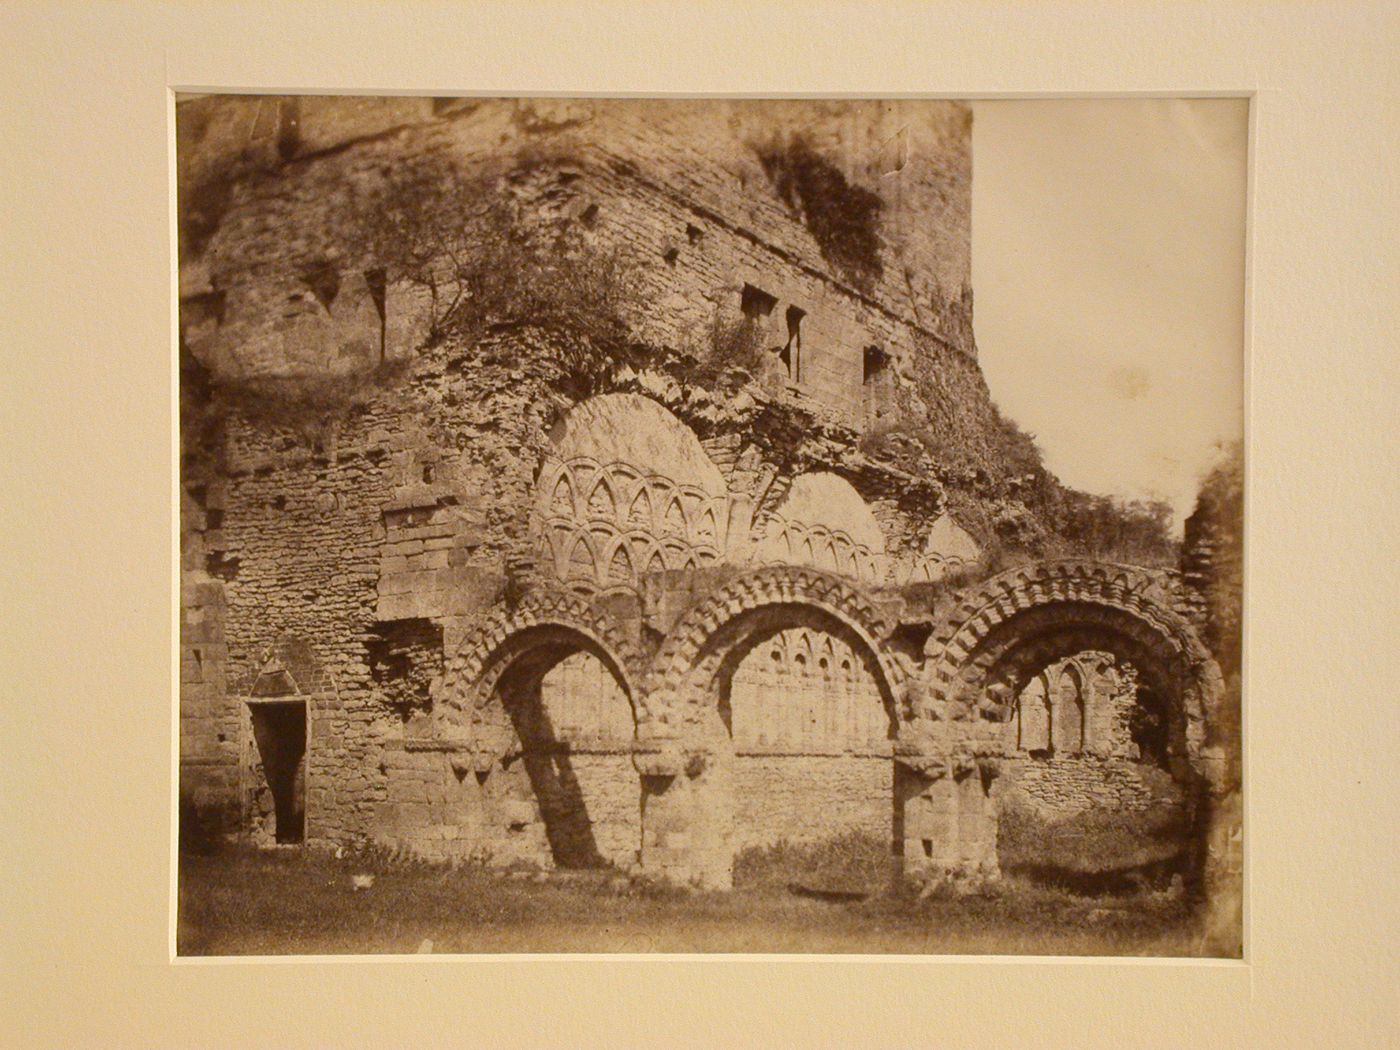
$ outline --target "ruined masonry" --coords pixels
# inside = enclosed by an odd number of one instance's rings
[[[1221,675],[1199,637],[1189,588],[1174,574],[1058,557],[988,575],[977,571],[988,528],[1014,486],[987,457],[994,412],[975,357],[969,288],[970,114],[961,103],[595,103],[586,101],[209,97],[179,103],[182,346],[199,371],[232,379],[311,372],[340,376],[398,361],[407,375],[315,433],[241,413],[188,417],[182,432],[181,820],[264,843],[382,843],[427,857],[570,867],[609,863],[704,887],[728,888],[738,850],[859,830],[884,837],[905,874],[996,875],[997,811],[1012,795],[1049,813],[1210,799],[1225,774],[1212,728]],[[728,315],[763,342],[766,368],[728,388],[641,365],[621,369],[600,389],[569,399],[533,360],[544,353],[538,332],[491,331],[473,348],[427,337],[420,293],[337,238],[344,189],[417,155],[474,160],[515,151],[521,158],[517,186],[544,219],[627,253],[645,282],[637,343],[686,348]],[[803,128],[831,187],[874,186],[880,201],[875,257],[852,260],[830,234],[763,139],[769,129]],[[915,411],[973,451],[960,478],[879,457],[869,441]]]

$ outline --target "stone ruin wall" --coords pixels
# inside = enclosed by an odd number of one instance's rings
[[[347,368],[413,354],[423,329],[412,295],[389,279],[377,297],[351,247],[335,244],[337,188],[415,150],[489,154],[503,135],[538,135],[547,158],[524,191],[607,243],[621,244],[641,262],[651,308],[639,336],[681,347],[719,311],[737,310],[748,284],[775,299],[774,316],[799,305],[808,370],[795,391],[781,380],[747,416],[728,416],[702,395],[651,377],[634,377],[629,385],[696,428],[731,497],[746,500],[754,544],[800,471],[833,470],[854,485],[878,524],[890,563],[917,556],[944,501],[940,484],[867,459],[857,451],[861,352],[883,346],[909,376],[921,369],[938,373],[940,406],[972,444],[991,406],[973,351],[966,280],[968,146],[964,108],[950,103],[923,136],[943,152],[921,156],[935,177],[890,182],[894,231],[936,199],[934,235],[890,250],[882,280],[862,291],[834,272],[807,230],[772,194],[757,163],[732,146],[739,117],[713,123],[697,109],[669,129],[561,103],[462,104],[400,99],[337,105],[303,101],[289,127],[285,103],[261,101],[209,108],[204,139],[181,138],[182,187],[208,184],[220,152],[288,177],[235,180],[215,193],[208,228],[181,261],[182,321],[187,346],[211,370],[238,373]],[[233,414],[214,433],[188,432],[182,474],[181,793],[195,809],[245,827],[259,772],[245,696],[256,689],[274,643],[291,638],[311,647],[318,663],[313,686],[295,683],[307,704],[306,839],[317,843],[381,840],[426,856],[550,862],[551,848],[542,811],[552,805],[518,760],[476,769],[426,731],[430,687],[466,635],[502,599],[514,572],[527,588],[540,578],[535,479],[548,451],[548,376],[530,367],[534,346],[504,340],[497,355],[438,345],[414,359],[405,380],[319,434],[257,424]],[[732,771],[739,844],[816,837],[839,825],[891,831],[891,797],[911,790],[891,765],[888,742],[865,753],[808,745],[740,747]],[[571,734],[568,762],[593,822],[598,855],[625,865],[641,846],[680,857],[700,831],[656,814],[642,839],[639,774],[624,734]],[[975,776],[937,781],[904,833],[965,863],[986,864],[986,786]],[[669,565],[656,595],[615,595],[611,607],[632,638],[666,628],[706,579],[677,580]],[[1060,758],[1014,778],[1031,795],[1072,798],[1088,789],[1075,760]],[[311,266],[330,258],[341,272],[336,298],[326,307]],[[546,710],[566,709],[578,688],[547,680],[540,686]],[[894,131],[895,174],[920,155]],[[833,121],[823,132],[848,145],[856,122]],[[919,819],[962,828],[949,843],[941,829],[920,837]],[[882,145],[853,177],[890,162]]]
[[[1118,666],[1110,653],[1086,652],[1052,663],[1023,690],[1008,730],[1008,758],[1004,763],[1003,797],[1027,803],[1049,818],[1068,817],[1088,809],[1133,813],[1159,806],[1174,808],[1183,804],[1182,791],[1166,770],[1164,756],[1145,754],[1132,735],[1132,720],[1139,703],[1135,671],[1130,667]]]
[[[277,148],[287,99],[187,101],[180,110],[182,211],[205,215],[181,260],[182,319],[205,364],[227,375],[362,367],[381,340],[389,355],[409,352],[418,337],[411,292],[388,278],[378,306],[363,276],[374,263],[358,256],[338,223],[358,186],[364,187],[405,159],[451,155],[469,169],[514,148],[538,168],[517,187],[543,216],[587,228],[603,243],[622,246],[638,264],[649,303],[638,336],[674,348],[693,346],[716,316],[736,314],[746,283],[773,298],[775,328],[790,305],[803,310],[804,393],[847,425],[863,423],[858,399],[864,350],[875,346],[890,357],[903,402],[926,403],[948,444],[967,449],[991,476],[999,472],[990,398],[976,361],[970,326],[970,161],[968,111],[962,104],[834,103],[826,117],[814,116],[808,103],[792,118],[856,179],[880,190],[883,275],[860,290],[827,263],[814,237],[777,196],[753,149],[785,107],[782,103],[579,109],[576,104],[543,100],[487,101],[435,113],[429,99],[301,100],[285,161]],[[327,264],[337,271],[339,292],[327,308],[314,288]],[[241,179],[220,178],[230,157],[240,158]]]
[[[390,701],[424,703],[426,697],[393,697],[375,654],[391,655],[404,628],[427,623],[437,626],[441,640],[428,653],[410,653],[410,659],[441,661],[469,622],[499,597],[507,553],[525,542],[531,465],[520,453],[531,394],[503,369],[478,375],[474,400],[452,421],[425,414],[431,382],[405,390],[406,405],[385,401],[349,418],[316,448],[288,433],[271,433],[232,419],[223,438],[221,461],[203,482],[185,485],[202,494],[188,517],[206,562],[191,569],[186,597],[190,618],[200,618],[223,638],[221,679],[234,694],[247,690],[268,647],[286,635],[309,642],[335,684],[335,694],[314,700],[309,731],[308,826],[311,839],[342,840],[368,835],[379,804],[388,803],[393,758],[380,758],[387,741],[401,745],[405,716]],[[182,736],[190,763],[240,767],[247,741],[212,698],[182,705]],[[404,777],[409,802],[424,801],[413,777]],[[483,410],[500,423],[479,428],[470,417]]]

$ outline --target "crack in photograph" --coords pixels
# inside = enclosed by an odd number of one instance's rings
[[[1241,957],[1244,859],[1241,690],[1246,99],[645,99],[201,94],[175,98],[179,290],[178,953],[183,956],[535,953],[846,953]]]

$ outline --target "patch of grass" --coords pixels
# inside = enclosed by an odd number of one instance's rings
[[[828,839],[807,843],[781,842],[767,847],[751,847],[740,852],[734,861],[734,885],[740,888],[791,889],[798,887],[813,893],[868,895],[888,887],[892,872],[891,848],[887,839],[857,829]]]
[[[1199,917],[1178,897],[1154,893],[1103,901],[1011,878],[984,895],[930,895],[891,891],[860,901],[832,901],[800,896],[775,886],[741,888],[731,893],[691,893],[657,883],[629,880],[608,871],[553,875],[406,861],[379,850],[342,857],[313,849],[233,850],[210,855],[183,855],[180,860],[178,951],[182,955],[413,953],[427,940],[436,953],[550,952],[975,953],[1190,956],[1210,953]],[[356,891],[352,878],[374,874],[373,885]]]
[[[1046,817],[1027,804],[1010,801],[1002,808],[998,832],[998,854],[1003,870],[1046,884],[1077,892],[1120,894],[1148,886],[1160,889],[1169,885],[1172,876],[1184,873],[1186,846],[1190,832],[1185,807],[1159,804],[1138,813],[1096,808],[1058,819]]]

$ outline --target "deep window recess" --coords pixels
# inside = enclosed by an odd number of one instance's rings
[[[777,304],[776,298],[750,284],[744,284],[741,296],[741,309],[744,317],[752,321],[758,321],[770,316]]]
[[[786,312],[787,334],[787,341],[780,356],[787,367],[789,378],[794,382],[800,382],[802,378],[801,325],[805,312],[796,306],[789,306]]]

